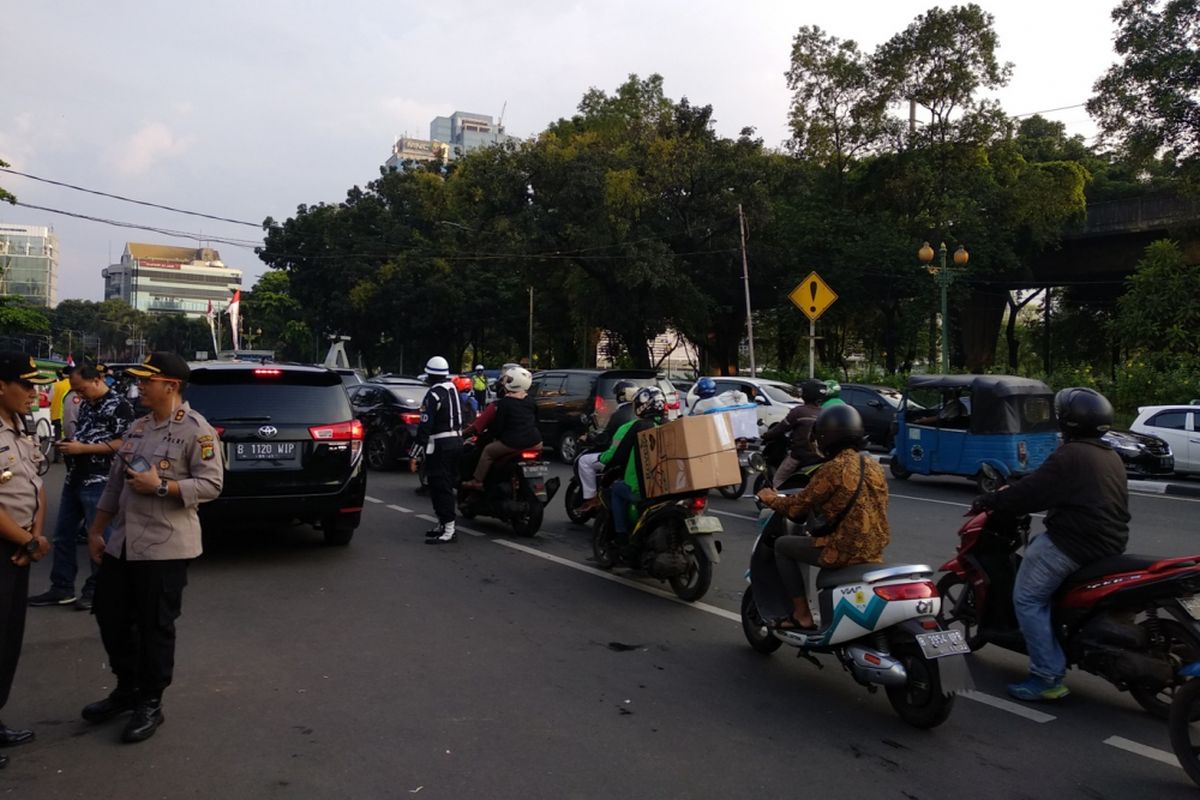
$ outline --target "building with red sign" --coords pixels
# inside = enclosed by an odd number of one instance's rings
[[[214,309],[223,310],[235,290],[242,288],[242,270],[225,266],[216,250],[209,248],[190,248],[129,242],[126,246],[119,263],[111,265],[102,271],[105,284],[105,299],[122,299],[138,310],[158,314],[180,314],[193,318],[204,317],[211,302]]]

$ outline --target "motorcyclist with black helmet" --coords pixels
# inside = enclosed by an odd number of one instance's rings
[[[838,404],[821,411],[813,426],[813,439],[820,454],[827,459],[813,474],[806,488],[798,494],[781,495],[771,488],[763,488],[757,496],[764,505],[784,513],[794,522],[809,515],[808,535],[779,537],[775,543],[776,564],[782,579],[793,599],[792,616],[774,622],[776,627],[787,629],[813,628],[814,620],[806,596],[803,565],[837,568],[866,563],[879,563],[891,536],[887,518],[888,490],[886,477],[878,462],[860,452],[865,445],[865,434],[860,414],[850,405]]]
[[[1063,681],[1068,663],[1052,629],[1051,598],[1069,574],[1098,559],[1123,553],[1128,539],[1128,488],[1125,468],[1119,456],[1100,438],[1113,424],[1113,407],[1103,395],[1089,388],[1073,387],[1057,392],[1053,407],[1064,441],[1036,471],[997,492],[982,495],[973,503],[973,510],[992,510],[1017,515],[1045,511],[1045,533],[1029,541],[1014,585],[1014,607],[1030,658],[1030,677],[1007,687],[1010,695],[1022,700],[1058,700],[1070,694]]]
[[[793,407],[782,422],[768,430],[762,437],[766,441],[787,436],[789,440],[789,452],[775,472],[773,484],[777,489],[799,469],[819,462],[822,458],[813,450],[810,440],[813,427],[828,393],[828,388],[824,381],[809,379],[799,385],[803,403]]]
[[[610,505],[615,533],[624,540],[628,533],[628,509],[644,496],[641,458],[637,443],[638,433],[664,423],[666,416],[666,399],[662,390],[655,386],[640,388],[635,394],[632,405],[635,418],[620,428],[614,437],[613,443],[600,458],[605,467],[602,483],[610,488]]]
[[[627,423],[634,419],[632,400],[638,389],[637,385],[627,380],[621,380],[616,382],[612,388],[614,398],[618,404],[603,429],[589,435],[588,445],[593,451],[580,455],[577,464],[581,492],[584,502],[579,508],[579,513],[588,513],[599,504],[597,489],[597,480],[604,466],[601,462],[601,455],[612,443],[618,430]]]

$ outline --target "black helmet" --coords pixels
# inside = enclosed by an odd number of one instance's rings
[[[822,403],[828,396],[828,387],[824,381],[812,379],[802,382],[799,386],[800,391],[803,399],[806,403],[817,404]]]
[[[1059,427],[1065,438],[1093,438],[1101,436],[1111,428],[1114,418],[1114,412],[1111,403],[1101,394],[1093,389],[1082,387],[1072,387],[1061,390],[1055,395],[1054,407]]]
[[[847,404],[835,404],[821,411],[814,424],[813,431],[813,438],[821,454],[829,458],[846,449],[862,449],[864,445],[865,433],[861,418],[857,410]]]
[[[632,401],[632,394],[636,391],[637,387],[633,382],[626,380],[619,380],[612,386],[613,395],[618,403],[625,403]]]
[[[661,389],[653,386],[640,388],[633,399],[633,406],[634,414],[640,418],[648,418],[664,415],[666,408],[666,398]]]

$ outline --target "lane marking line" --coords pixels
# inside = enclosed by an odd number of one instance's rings
[[[392,504],[388,504],[387,508],[404,513],[413,513],[411,509],[403,507],[398,505]]]
[[[365,496],[364,499],[371,503],[377,504],[381,504],[385,501],[371,496]]]
[[[923,502],[953,506],[964,508],[970,508],[971,504],[954,501],[941,500],[893,493],[889,492],[889,498],[895,498]],[[1044,518],[1046,514],[1031,514],[1030,516],[1034,518]]]
[[[718,510],[711,507],[707,509],[707,513],[709,513],[752,521],[757,521],[759,517]]]
[[[1037,723],[1046,723],[1056,720],[1055,716],[1029,708],[1014,702],[975,690],[968,690],[958,693],[962,697],[1001,710],[1014,714]]]
[[[636,589],[702,612],[741,624],[740,614],[701,602],[690,603],[680,599],[670,592],[593,567],[589,566],[533,548],[503,539],[493,539],[494,543],[544,560]]]
[[[1174,754],[1157,748],[1152,747],[1117,736],[1112,736],[1103,741],[1104,744],[1172,766],[1179,768],[1180,763]]]

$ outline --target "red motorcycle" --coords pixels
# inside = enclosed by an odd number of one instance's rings
[[[1054,599],[1052,615],[1055,630],[1069,664],[1108,680],[1154,715],[1166,719],[1175,689],[1186,680],[1179,677],[1180,668],[1200,658],[1200,555],[1170,558],[1123,554],[1090,563],[1068,577]],[[1030,517],[988,512],[971,514],[960,530],[957,555],[939,568],[947,574],[938,582],[943,626],[958,625],[972,652],[989,643],[1017,652],[1027,652],[1013,608],[1014,581],[1022,558],[1016,551],[1029,540]]]

